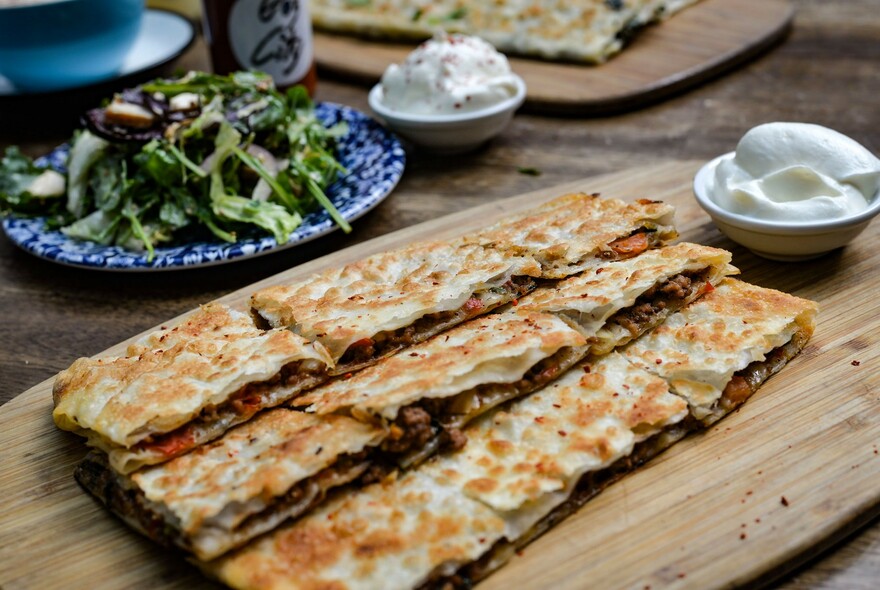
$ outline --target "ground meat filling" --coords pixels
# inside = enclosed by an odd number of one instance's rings
[[[506,296],[488,306],[478,293],[471,297],[458,309],[428,314],[420,318],[410,325],[391,331],[380,332],[370,338],[363,338],[351,344],[342,356],[334,373],[344,373],[360,368],[396,351],[425,340],[431,336],[469,319],[485,313],[502,304],[525,295],[536,287],[535,281],[530,276],[512,277],[504,285],[490,289],[494,293]]]
[[[283,512],[296,505],[308,494],[314,494],[313,498],[307,505],[301,506],[297,512],[288,515],[289,518],[294,518],[306,512],[325,498],[327,490],[350,482],[358,478],[368,467],[367,451],[340,456],[332,465],[289,489],[284,495],[273,500],[271,505],[264,510],[249,516],[235,528],[241,530],[257,525],[262,521],[276,513]]]
[[[810,336],[799,330],[788,343],[775,349],[768,353],[763,361],[755,361],[742,370],[736,372],[725,388],[722,396],[713,408],[713,414],[717,415],[720,411],[721,415],[725,415],[744,403],[768,378],[777,372],[783,367],[803,349]]]
[[[112,511],[153,540],[166,547],[178,546],[192,552],[192,543],[188,537],[159,513],[138,487],[124,485],[122,478],[113,471],[100,456],[94,455],[89,456],[76,467],[75,476],[78,482]],[[275,498],[267,508],[243,519],[230,533],[260,526],[261,522],[302,502],[304,498],[311,497],[310,501],[303,505],[294,513],[289,514],[287,518],[294,518],[304,513],[322,501],[329,489],[351,482],[361,476],[367,468],[367,451],[340,456],[331,466],[293,486],[282,496]]]
[[[607,250],[603,250],[597,254],[598,257],[607,260],[621,260],[634,257],[649,249],[657,247],[662,244],[662,240],[655,229],[642,227],[634,231],[629,235],[615,240],[609,243]]]
[[[273,377],[265,381],[247,384],[221,404],[205,406],[194,420],[170,432],[148,437],[133,447],[132,451],[155,450],[169,457],[176,456],[206,441],[205,436],[210,433],[213,437],[221,433],[212,432],[211,425],[226,422],[231,426],[248,420],[260,410],[267,407],[268,401],[267,394],[277,385],[283,383],[289,386],[300,386],[300,390],[305,390],[319,384],[328,378],[328,367],[322,362],[311,358],[288,363]],[[275,402],[280,403],[287,400],[280,399]]]
[[[635,337],[660,320],[665,315],[681,308],[695,292],[707,288],[709,269],[679,274],[660,284],[654,286],[638,297],[635,303],[630,307],[619,311],[608,320],[608,324],[615,324],[619,325],[628,331]]]
[[[74,472],[75,478],[81,486],[97,498],[111,510],[151,539],[166,547],[179,546],[189,549],[189,545],[179,530],[166,524],[162,516],[150,507],[143,493],[135,488],[127,488],[120,484],[118,477],[106,462],[96,457],[96,453],[92,453],[78,465]]]
[[[451,398],[422,400],[416,404],[402,408],[391,426],[388,439],[382,443],[382,450],[388,453],[400,455],[417,452],[438,436],[441,450],[456,451],[466,445],[467,439],[461,428],[474,417],[504,402],[536,390],[553,380],[576,362],[582,356],[570,347],[563,347],[557,353],[533,365],[520,380],[512,383],[499,383],[485,384]]]
[[[391,453],[403,453],[423,447],[430,440],[434,437],[436,432],[431,415],[424,409],[416,405],[400,409],[397,417],[391,426],[388,439],[383,444],[382,449]]]

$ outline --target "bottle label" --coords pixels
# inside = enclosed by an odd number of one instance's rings
[[[237,0],[229,13],[228,34],[231,49],[236,59],[244,68],[260,70],[272,76],[276,84],[281,87],[294,84],[303,79],[311,68],[313,57],[312,29],[309,17],[307,0]]]

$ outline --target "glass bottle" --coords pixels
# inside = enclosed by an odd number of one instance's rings
[[[308,0],[203,0],[203,27],[205,38],[210,50],[214,73],[225,74],[239,70],[258,70],[271,74],[277,87],[282,90],[297,84],[303,84],[313,96],[317,79],[313,48],[312,26],[308,10]]]

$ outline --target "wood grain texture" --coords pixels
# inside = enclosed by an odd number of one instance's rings
[[[745,280],[819,301],[822,306],[815,335],[802,354],[768,382],[743,408],[706,432],[686,439],[634,474],[610,487],[582,510],[537,541],[480,587],[577,588],[598,579],[603,587],[725,587],[769,579],[790,568],[811,551],[874,515],[880,507],[880,411],[880,373],[873,369],[880,361],[880,302],[871,289],[880,274],[880,225],[874,224],[851,246],[808,264],[780,264],[747,256],[735,258]],[[70,471],[85,451],[81,438],[55,430],[51,420],[51,380],[44,381],[0,408],[0,446],[4,451],[4,469],[0,474],[0,584],[4,588],[190,588],[209,584],[180,558],[157,549],[119,523],[76,486]],[[218,299],[233,306],[245,306],[250,292],[425,237],[446,238],[571,190],[600,191],[604,196],[631,199],[648,196],[674,203],[682,239],[718,246],[726,243],[692,199],[689,184],[700,162],[680,162],[657,165],[572,183],[490,203],[384,236],[306,263]],[[123,342],[103,354],[121,350]]]
[[[788,32],[794,11],[787,0],[701,0],[700,2],[656,26],[647,27],[619,54],[599,66],[563,63],[512,57],[510,61],[512,69],[524,79],[527,85],[527,108],[544,112],[589,115],[606,114],[641,107],[698,84],[755,56],[778,41]],[[402,62],[414,47],[415,43],[394,43],[319,32],[315,36],[315,47],[318,64],[323,70],[347,79],[369,84],[377,82],[389,64]]]

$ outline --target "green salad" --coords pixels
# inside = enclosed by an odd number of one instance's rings
[[[84,127],[72,137],[64,175],[36,165],[15,147],[9,148],[0,162],[0,214],[45,215],[47,225],[70,237],[147,252],[150,261],[158,244],[184,240],[218,238],[232,243],[240,233],[251,230],[268,232],[281,244],[287,242],[292,231],[301,224],[303,214],[323,206],[342,229],[351,230],[323,191],[346,171],[335,157],[335,142],[349,131],[344,123],[327,128],[315,115],[314,106],[302,86],[279,92],[268,75],[243,71],[226,76],[191,72],[177,79],[159,79],[116,95],[109,103],[83,115]]]

